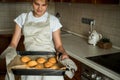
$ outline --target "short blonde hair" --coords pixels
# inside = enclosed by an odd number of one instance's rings
[[[45,1],[46,3],[47,4],[48,4],[48,0],[41,0],[42,2]],[[32,0],[33,3],[35,0]]]

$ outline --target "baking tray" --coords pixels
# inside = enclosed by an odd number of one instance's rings
[[[56,76],[60,75],[64,75],[65,71],[66,70],[59,70],[45,69],[40,70],[36,69],[12,69],[13,73],[13,74],[18,75],[55,75],[53,76],[57,75]]]
[[[67,69],[56,69],[58,70],[52,69],[18,69],[14,68],[16,69],[12,69],[13,74],[18,75],[45,75],[49,76],[47,75],[51,76],[51,75],[55,76],[56,74],[56,76],[60,75],[64,75],[66,70]],[[55,52],[45,52],[31,51],[17,51],[18,55],[22,55],[20,56],[27,55],[52,55],[50,54],[55,55]],[[61,65],[62,65],[62,64],[61,63]]]
[[[17,51],[18,55],[22,55],[20,56],[27,55],[56,55],[55,52],[50,52],[38,51]]]

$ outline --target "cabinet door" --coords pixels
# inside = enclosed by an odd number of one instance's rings
[[[18,44],[17,49],[19,51],[24,51],[25,49],[23,42],[24,42],[24,37],[22,36]]]
[[[119,0],[95,0],[95,4],[119,4]]]
[[[55,2],[71,2],[75,3],[73,2],[78,3],[78,2],[81,3],[91,3],[93,1],[91,0],[52,0]]]
[[[32,2],[32,0],[16,0],[16,2]]]
[[[72,0],[72,2],[76,2],[83,3],[92,3],[92,0]]]
[[[119,0],[53,0],[51,1],[58,2],[65,2],[78,3],[85,3],[98,4],[119,4]]]
[[[11,40],[11,36],[13,35],[0,35],[0,54],[7,48]]]
[[[1,2],[16,2],[16,0],[1,0]]]
[[[9,35],[7,35],[3,36],[5,35],[0,35],[0,54],[6,49],[9,44],[11,40],[11,36]],[[1,60],[0,61],[0,74],[3,74],[1,75],[6,74],[6,64],[5,59]],[[2,80],[2,77],[1,78]]]
[[[33,0],[0,0],[0,2],[31,2]]]
[[[7,48],[10,43],[12,36],[11,34],[6,34],[8,35],[0,35],[0,54]],[[17,49],[17,50],[24,51],[25,47],[24,49],[24,44],[23,43],[24,37],[22,36],[18,44]]]
[[[7,70],[6,69],[6,63],[5,59],[1,59],[0,62],[0,75],[5,75]],[[0,80],[3,79],[4,80],[2,76],[0,79]]]
[[[70,0],[73,2],[86,3],[99,4],[119,4],[119,0]]]
[[[53,2],[71,2],[71,0],[53,0]]]

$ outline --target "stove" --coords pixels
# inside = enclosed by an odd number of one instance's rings
[[[119,74],[120,74],[120,52],[115,52],[117,53],[114,53],[103,55],[91,57],[89,57],[86,59],[92,60],[92,61],[101,65]]]
[[[118,74],[120,74],[120,52],[115,52],[117,53],[111,53],[109,54],[96,56],[88,57],[86,58],[102,66],[107,68],[108,69],[109,69]],[[81,80],[115,80],[113,79],[112,78],[105,75],[106,74],[101,73],[98,71],[92,68],[85,64],[82,64]]]

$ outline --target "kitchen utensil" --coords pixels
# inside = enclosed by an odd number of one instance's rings
[[[13,67],[12,69],[13,73],[13,74],[20,75],[55,75],[53,76],[57,75],[56,76],[60,75],[64,75],[64,74],[66,70],[65,66],[61,64],[59,62],[57,63],[60,67],[60,69],[50,69],[44,68],[46,69],[41,69],[27,68],[28,69],[24,68],[26,66],[24,65],[20,65],[22,64]],[[54,57],[55,55],[55,53],[53,52],[47,52],[33,51],[17,51],[18,55],[22,56],[27,55],[32,57],[30,58],[35,58],[41,56],[45,56],[46,55],[48,57],[53,55]],[[18,68],[21,66],[22,66],[22,68]],[[20,60],[19,58],[18,61]],[[16,64],[15,62],[14,64]]]
[[[103,36],[95,31],[97,30],[93,30],[90,35],[88,41],[88,43],[94,45],[94,47],[97,43],[102,37]]]

